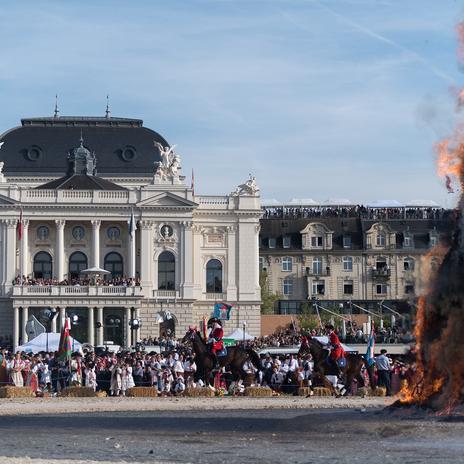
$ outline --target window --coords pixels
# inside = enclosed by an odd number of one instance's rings
[[[343,257],[343,270],[346,271],[352,271],[353,269],[353,258],[351,257]]]
[[[40,240],[46,240],[49,236],[49,231],[48,227],[44,226],[41,226],[37,228],[37,238]]]
[[[386,243],[386,238],[385,234],[382,233],[378,233],[376,237],[376,245],[379,247],[384,247]]]
[[[283,294],[286,295],[291,295],[293,292],[293,279],[291,278],[285,278],[283,281]]]
[[[282,260],[282,271],[291,272],[292,270],[292,258],[290,257],[284,257]]]
[[[438,243],[438,236],[435,234],[431,234],[430,237],[430,246],[433,247],[437,245]]]
[[[351,249],[352,247],[352,241],[351,236],[343,236],[343,248],[347,249]]]
[[[81,271],[88,268],[87,256],[81,252],[76,252],[70,255],[69,262],[69,279],[79,279],[81,276]]]
[[[413,271],[415,267],[415,263],[414,259],[410,258],[405,258],[404,261],[404,270],[407,271]]]
[[[387,263],[385,259],[386,258],[378,258],[376,261],[376,270],[386,270],[387,268]]]
[[[321,236],[312,236],[311,239],[311,247],[314,248],[322,248],[323,246],[323,237]]]
[[[376,284],[376,294],[379,295],[383,295],[387,294],[387,285],[383,283],[378,283],[380,284]]]
[[[408,294],[414,294],[415,292],[414,283],[406,283],[405,286],[405,293]]]
[[[325,291],[325,285],[324,281],[314,281],[316,282],[312,282],[312,295],[324,295]]]
[[[158,262],[158,290],[175,290],[175,259],[174,254],[168,251],[164,251],[159,255]]]
[[[300,301],[282,300],[278,302],[279,312],[279,314],[299,314],[300,312]]]
[[[85,229],[81,226],[77,226],[72,229],[72,235],[75,240],[79,241],[83,239],[85,235]]]
[[[409,248],[413,246],[413,240],[411,235],[407,234],[404,235],[403,246],[405,248]]]
[[[289,236],[284,236],[283,239],[283,248],[290,248],[291,246],[291,237]]]
[[[353,293],[353,281],[344,281],[343,284],[343,291],[344,295],[352,295]]]
[[[114,226],[107,228],[107,237],[111,240],[118,240],[120,237],[120,230],[118,227]]]
[[[269,248],[276,248],[276,239],[274,238],[269,238]]]
[[[33,272],[34,278],[39,279],[52,279],[52,258],[50,254],[42,251],[36,254],[34,258],[33,268]]]
[[[122,256],[118,253],[114,252],[110,252],[105,256],[104,263],[104,269],[110,272],[112,274],[108,274],[106,278],[110,278],[109,279],[117,277],[123,277],[123,261]]]
[[[207,262],[206,268],[206,293],[222,293],[222,263],[216,259],[212,259]]]
[[[321,275],[322,273],[322,258],[320,257],[314,257],[312,261],[312,268],[313,274],[317,275]]]

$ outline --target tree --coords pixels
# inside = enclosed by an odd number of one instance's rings
[[[316,314],[315,315],[312,308],[309,303],[303,303],[301,306],[301,313],[297,317],[298,323],[300,330],[309,332],[320,327],[319,319]]]
[[[272,293],[269,283],[268,275],[266,271],[260,271],[259,280],[260,285],[261,289],[261,314],[273,314],[274,312],[275,302],[281,298],[279,294]]]

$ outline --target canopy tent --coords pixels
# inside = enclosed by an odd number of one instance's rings
[[[288,203],[286,204],[289,206],[318,206],[318,203],[314,200],[310,198],[304,198],[300,199],[298,198],[294,198]]]
[[[330,199],[326,200],[321,204],[324,206],[354,206],[353,202],[351,200],[344,198],[336,198],[334,199]]]
[[[282,206],[282,203],[279,201],[275,199],[264,199],[262,200],[261,201],[261,206],[264,207],[278,207]]]
[[[396,200],[377,200],[368,204],[367,206],[371,208],[400,208],[404,207],[404,204]]]
[[[436,202],[432,200],[418,199],[414,199],[416,200],[411,200],[407,202],[406,203],[406,207],[417,207],[432,208],[436,208],[441,206]]]
[[[60,338],[60,333],[41,333],[37,337],[22,345],[17,347],[16,351],[22,351],[32,353],[37,353],[45,351],[51,352],[58,351]],[[82,352],[82,347],[81,343],[71,337],[71,346],[73,347],[73,351],[77,351]]]
[[[252,340],[256,337],[254,337],[250,335],[246,332],[239,328],[236,328],[231,334],[223,338],[232,339],[238,341],[248,340]]]

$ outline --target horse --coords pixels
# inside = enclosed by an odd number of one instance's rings
[[[329,388],[336,393],[331,383],[327,380],[326,376],[331,375],[336,376],[340,373],[329,359],[330,351],[322,346],[320,342],[312,337],[308,337],[309,346],[301,345],[298,355],[303,356],[309,353],[312,357],[314,362],[314,372],[319,375],[325,387]],[[372,366],[369,366],[363,356],[352,353],[345,353],[346,365],[340,369],[345,384],[346,394],[351,393],[352,381],[356,379],[360,388],[365,387],[365,380],[361,373],[362,366],[365,366],[367,370],[371,387],[375,386]]]
[[[255,351],[251,349],[247,349],[237,346],[227,347],[227,355],[217,357],[220,367],[228,367],[232,374],[232,379],[234,382],[245,379],[246,374],[243,368],[244,363],[249,359],[257,370],[261,369],[259,357]],[[195,353],[195,359],[198,369],[197,374],[202,376],[209,385],[211,372],[213,372],[215,363],[206,343],[201,336],[198,330],[194,328],[190,328],[182,339],[181,343],[191,342]]]

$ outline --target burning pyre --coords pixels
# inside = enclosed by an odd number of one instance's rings
[[[415,404],[444,412],[451,412],[458,406],[464,404],[464,194],[464,123],[457,124],[454,134],[449,138],[437,144],[438,158],[438,174],[446,179],[446,185],[450,193],[454,191],[452,185],[453,181],[460,185],[461,195],[457,210],[457,217],[454,234],[449,248],[434,250],[431,254],[441,254],[443,258],[438,270],[429,277],[428,291],[420,298],[417,312],[415,332],[416,340],[416,359],[417,367],[415,378],[401,393],[400,404]],[[462,66],[464,62],[464,23],[460,23],[457,28],[458,40],[458,60]],[[458,112],[462,107],[464,100],[464,89],[457,93]]]

